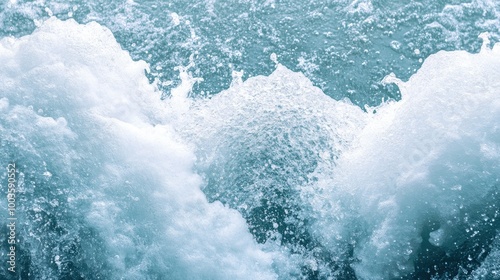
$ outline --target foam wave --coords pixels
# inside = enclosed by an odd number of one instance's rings
[[[301,73],[295,73],[278,64],[276,69],[271,75],[251,78],[241,84],[235,83],[233,87],[208,100],[195,100],[188,112],[176,127],[197,149],[199,171],[203,174],[206,184],[203,190],[210,201],[220,201],[234,209],[238,209],[246,219],[251,231],[258,242],[268,244],[269,250],[284,250],[295,256],[279,266],[292,266],[291,271],[282,274],[283,279],[320,276],[327,277],[346,275],[352,272],[344,260],[315,240],[312,233],[315,229],[309,227],[314,217],[309,210],[322,191],[315,182],[322,171],[334,168],[336,159],[345,151],[368,119],[360,108],[351,104],[348,100],[336,101],[327,96]],[[343,247],[336,250],[343,254],[347,250]],[[278,248],[270,248],[276,243]]]
[[[19,219],[23,222],[20,228],[22,237],[20,266],[21,276],[35,275],[39,278],[134,279],[166,278],[171,279],[274,279],[275,275],[271,268],[271,256],[260,249],[252,238],[240,214],[217,203],[208,203],[200,188],[201,178],[192,172],[193,154],[179,139],[165,120],[159,94],[143,75],[147,65],[143,62],[133,62],[128,53],[120,48],[110,31],[95,23],[80,25],[71,20],[62,22],[52,17],[31,35],[17,39],[6,38],[0,41],[0,82],[3,86],[0,90],[1,101],[0,133],[2,141],[0,152],[2,162],[17,161],[22,179],[20,186],[22,200],[19,204]],[[2,270],[2,278],[7,279],[7,271]],[[6,205],[3,199],[0,206],[6,211]]]
[[[360,135],[358,144],[340,159],[333,184],[342,192],[349,193],[367,226],[367,235],[355,250],[355,254],[361,261],[356,266],[357,275],[364,279],[387,279],[411,274],[426,278],[436,274],[452,276],[459,272],[459,267],[470,272],[481,261],[480,252],[487,252],[498,227],[498,207],[500,163],[500,132],[498,124],[500,117],[500,99],[498,94],[500,67],[500,44],[491,49],[485,48],[477,55],[461,51],[437,53],[426,60],[421,69],[406,82],[395,80],[400,88],[403,96],[401,102],[391,103],[377,108],[377,113]]]
[[[307,78],[278,64],[271,76],[258,76],[242,82],[238,73],[232,87],[209,99],[193,99],[186,97],[196,80],[189,75],[189,69],[180,67],[182,82],[170,99],[161,102],[159,90],[145,78],[146,62],[134,61],[119,47],[110,31],[95,23],[84,25],[52,18],[40,26],[33,34],[19,39],[5,38],[0,41],[0,108],[1,161],[17,160],[20,166],[21,276],[38,275],[43,278],[184,279],[337,279],[448,278],[469,275],[477,280],[494,275],[498,270],[500,142],[500,97],[500,44],[489,50],[485,45],[480,53],[441,52],[431,56],[408,82],[387,78],[399,86],[403,100],[363,110],[346,100],[337,101],[328,97]],[[6,209],[5,201],[0,200],[0,208]]]
[[[440,52],[430,57],[407,83],[390,76],[386,82],[396,82],[402,93],[402,100],[367,109],[367,114],[349,104],[328,99],[303,76],[280,66],[268,77],[251,78],[242,85],[236,86],[207,101],[200,101],[192,105],[187,122],[182,124],[180,129],[196,145],[200,158],[199,167],[207,182],[204,191],[211,200],[218,200],[240,211],[246,219],[258,242],[277,242],[298,258],[293,263],[301,272],[299,277],[354,277],[351,266],[359,279],[375,279],[449,277],[472,272],[489,252],[499,226],[498,217],[500,138],[498,127],[500,109],[498,73],[500,69],[499,44],[489,50],[486,41],[480,54],[462,52]]]

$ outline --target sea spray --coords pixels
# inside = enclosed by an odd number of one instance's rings
[[[183,144],[166,119],[165,107],[161,102],[159,93],[144,75],[147,65],[142,61],[135,62],[116,42],[109,30],[95,23],[80,25],[72,20],[62,22],[52,17],[31,35],[17,39],[5,38],[0,41],[1,82],[0,131],[2,142],[0,153],[2,161],[16,160],[20,174],[18,191],[22,194],[16,213],[20,221],[17,233],[21,241],[17,244],[16,259],[20,277],[87,279],[148,279],[152,277],[172,279],[275,279],[276,275],[271,269],[272,256],[262,251],[250,234],[244,220],[238,212],[225,207],[219,202],[209,203],[200,189],[201,178],[192,171],[194,156],[187,145]],[[1,279],[8,279],[9,273],[3,265]],[[6,200],[1,200],[2,214],[7,212]]]
[[[276,62],[271,75],[246,79],[237,75],[232,87],[208,99],[190,97],[197,76],[196,67],[178,67],[185,82],[178,93],[162,101],[160,91],[145,76],[146,62],[133,60],[118,44],[109,30],[94,22],[86,25],[51,18],[30,36],[0,40],[1,81],[0,110],[1,157],[4,162],[14,160],[18,163],[20,199],[15,207],[20,218],[17,263],[21,277],[108,279],[299,279],[370,279],[451,277],[496,277],[498,260],[500,135],[498,124],[500,113],[499,95],[500,46],[484,47],[478,55],[460,51],[438,53],[426,59],[420,70],[406,82],[398,81],[403,99],[363,110],[346,100],[337,101],[327,96],[306,77]],[[361,4],[359,13],[371,12]],[[7,211],[6,200],[0,204]]]

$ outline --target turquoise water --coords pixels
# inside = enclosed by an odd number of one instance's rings
[[[53,14],[61,19],[73,18],[80,23],[95,21],[109,28],[123,48],[130,52],[133,59],[143,59],[151,65],[150,79],[158,78],[163,84],[159,87],[168,95],[168,91],[179,83],[178,74],[171,69],[179,65],[188,65],[192,59],[194,65],[191,71],[194,76],[203,78],[205,82],[195,85],[193,95],[215,94],[230,86],[232,71],[244,71],[243,79],[258,75],[269,75],[274,68],[269,58],[271,53],[276,53],[280,62],[291,70],[302,72],[328,95],[336,99],[347,97],[359,106],[380,104],[382,99],[399,99],[398,89],[379,83],[385,76],[393,71],[405,80],[420,67],[420,60],[440,50],[466,50],[470,52],[478,52],[481,43],[477,36],[483,32],[490,32],[493,42],[498,38],[498,3],[491,1],[281,1],[210,1],[195,3],[180,1],[88,1],[13,1],[17,4],[3,3],[1,36],[30,34],[35,28],[34,20],[42,21]],[[171,13],[179,15],[179,25],[173,22]]]
[[[11,0],[0,3],[0,157],[3,166],[15,161],[17,178],[16,231],[16,273],[8,272],[8,263],[0,267],[1,279],[500,279],[499,239],[500,153],[500,44],[500,2],[483,0],[471,1],[216,1],[29,1]],[[0,200],[3,228],[8,228],[8,200]],[[8,262],[8,229],[2,235],[2,258]],[[0,178],[6,194],[8,173],[6,169]]]

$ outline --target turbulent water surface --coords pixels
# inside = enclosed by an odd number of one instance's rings
[[[345,0],[314,1],[278,0],[196,1],[122,0],[5,0],[0,5],[0,153],[2,197],[0,201],[1,279],[337,279],[500,279],[500,43],[500,2],[495,0],[419,1]],[[15,177],[15,212],[7,196],[10,177]],[[15,270],[12,266],[12,244],[15,248]],[[15,231],[8,226],[15,216]]]

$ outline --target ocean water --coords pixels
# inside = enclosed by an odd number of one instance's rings
[[[186,1],[92,0],[6,0],[0,3],[0,189],[0,239],[0,279],[165,279],[169,280],[244,279],[500,279],[500,42],[500,2],[495,0],[402,1],[352,0],[303,1],[289,0]]]

